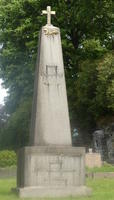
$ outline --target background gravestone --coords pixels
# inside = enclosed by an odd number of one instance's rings
[[[100,130],[98,130],[94,131],[93,135],[93,139],[94,151],[101,154],[102,160],[112,163],[114,163],[114,123],[112,123],[102,129]]]

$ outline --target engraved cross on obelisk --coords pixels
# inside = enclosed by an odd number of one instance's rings
[[[42,16],[43,14],[47,14],[47,25],[51,25],[51,15],[55,15],[57,13],[55,11],[51,11],[51,6],[47,6],[47,10],[43,10],[42,12]]]

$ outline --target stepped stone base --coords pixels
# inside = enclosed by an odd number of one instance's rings
[[[91,192],[92,191],[85,186],[85,150],[84,148],[80,148],[63,146],[44,146],[36,147],[38,146],[34,147],[26,147],[21,149],[18,154],[18,159],[17,182],[17,190],[20,197],[54,197],[73,196],[86,195],[90,195]]]

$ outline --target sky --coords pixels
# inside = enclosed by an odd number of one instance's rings
[[[3,88],[1,84],[2,82],[1,78],[0,80],[0,104],[4,104],[4,97],[7,96],[7,91]]]

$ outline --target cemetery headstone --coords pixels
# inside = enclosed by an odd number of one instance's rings
[[[94,131],[93,136],[93,140],[94,150],[96,153],[100,153],[101,155],[102,160],[105,161],[112,163],[114,163],[114,123],[112,123],[102,129]]]
[[[19,150],[18,155],[17,185],[17,190],[20,197],[55,197],[84,195],[88,195],[91,193],[91,189],[87,188],[85,185],[85,148],[81,147],[80,148],[72,147],[71,142],[71,136],[69,119],[67,99],[65,81],[63,60],[61,42],[60,34],[60,30],[58,27],[54,27],[51,23],[51,15],[56,13],[52,11],[49,5],[46,11],[43,11],[42,14],[47,14],[47,24],[41,28],[39,40],[38,56],[35,77],[34,94],[33,103],[29,146],[23,148]]]
[[[91,150],[93,149],[89,149],[89,151],[90,152],[86,153],[85,161],[86,159],[86,166],[90,168],[99,167],[103,166],[102,165],[102,163],[101,154],[99,153],[95,153]]]

